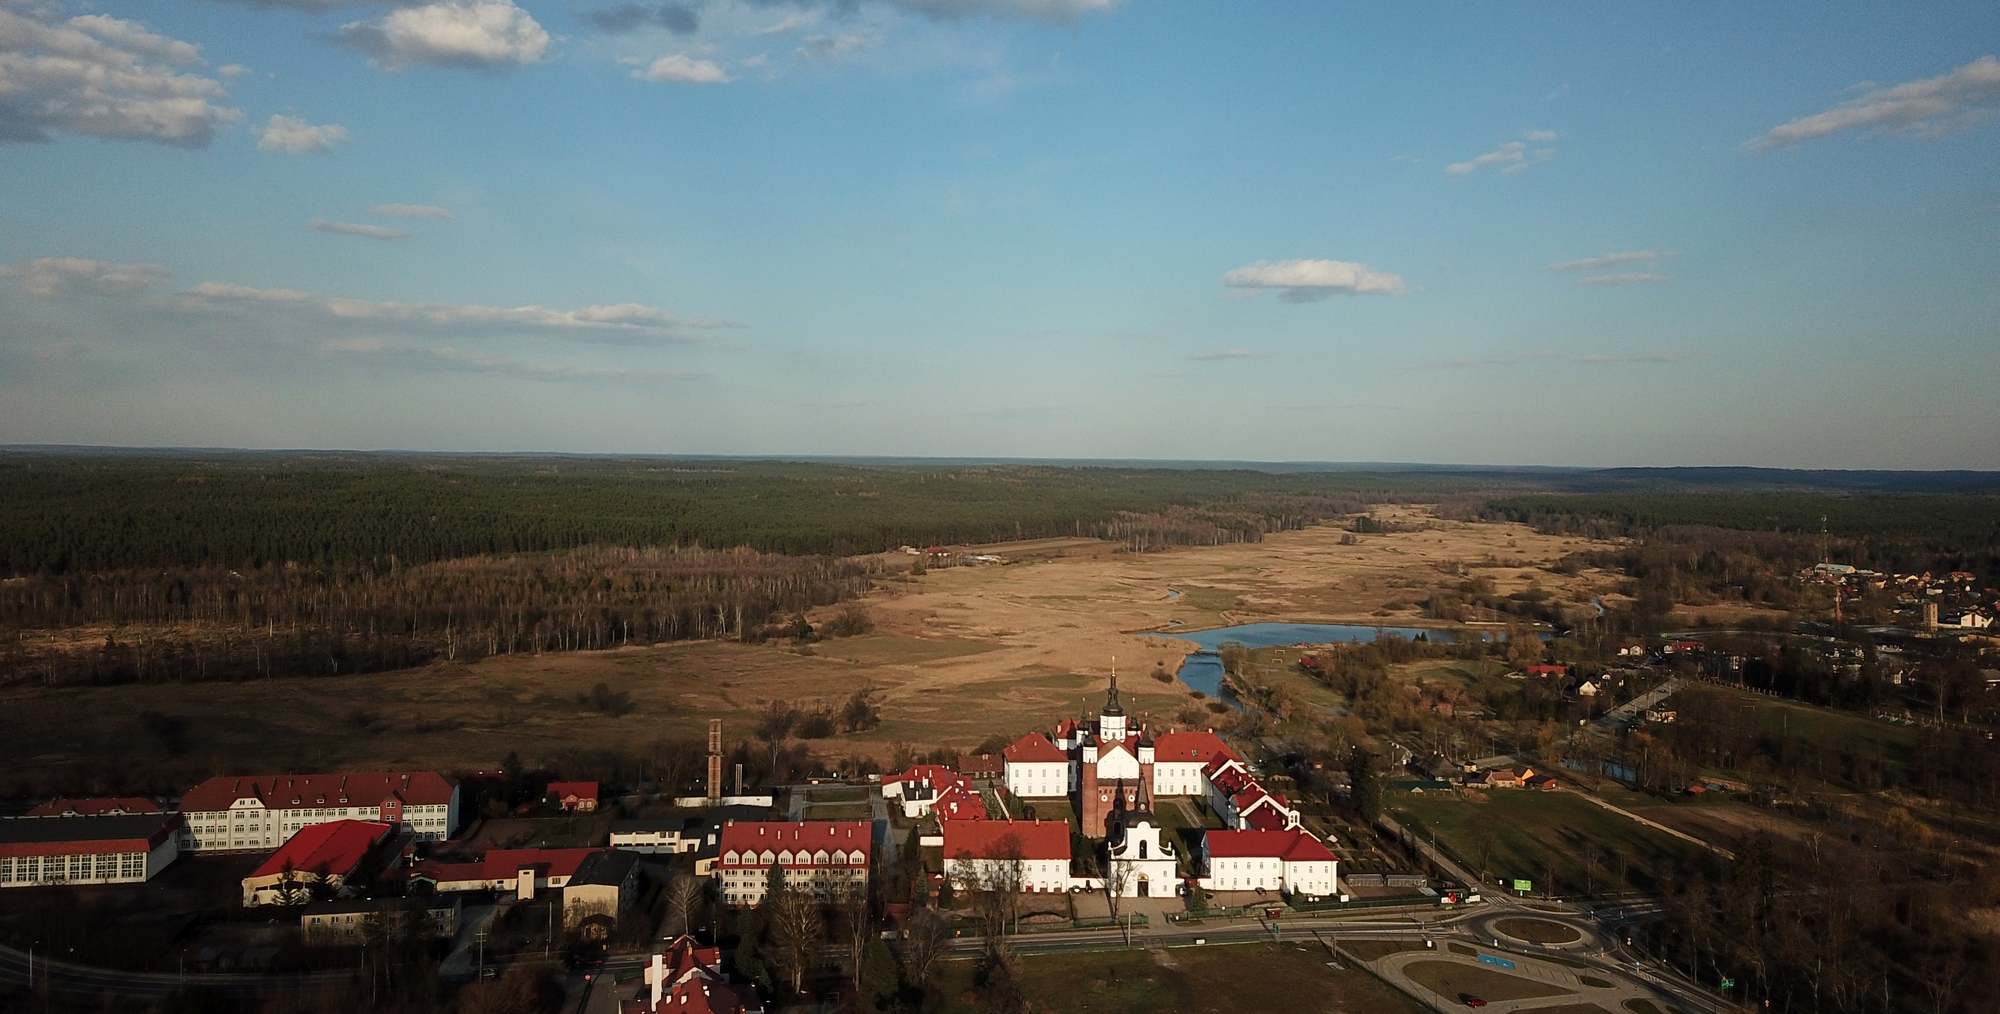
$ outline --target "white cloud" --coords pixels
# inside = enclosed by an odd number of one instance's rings
[[[1516,141],[1507,143],[1494,151],[1483,154],[1467,161],[1449,164],[1445,170],[1449,175],[1463,176],[1489,165],[1506,165],[1523,163],[1525,158],[1525,143]]]
[[[426,5],[395,10],[378,23],[354,22],[341,27],[340,38],[371,54],[373,65],[393,73],[417,66],[431,66],[499,70],[539,62],[547,52],[552,38],[532,16],[509,0],[444,0]]]
[[[122,140],[148,140],[189,147],[206,146],[218,128],[241,117],[239,110],[219,104],[228,97],[219,81],[171,68],[200,63],[196,46],[151,32],[139,23],[100,15],[85,15],[62,21],[26,16],[0,6],[0,142],[50,141],[58,131]]]
[[[1189,359],[1195,361],[1209,361],[1260,358],[1261,354],[1249,349],[1236,348],[1232,349],[1220,350],[1190,355]]]
[[[302,119],[274,113],[259,131],[258,149],[262,150],[295,154],[329,152],[335,144],[349,141],[349,131],[338,124],[312,125]]]
[[[315,218],[306,223],[309,229],[329,233],[356,236],[379,240],[392,241],[409,238],[410,234],[403,230],[371,225],[331,221]]]
[[[1887,131],[1938,133],[1949,129],[1954,120],[1973,113],[1980,106],[2000,102],[2000,61],[1988,54],[1944,75],[1868,92],[1827,111],[1790,121],[1745,144],[1750,152],[1767,152],[1856,128],[1871,127]]]
[[[1300,260],[1275,262],[1261,261],[1229,271],[1223,278],[1223,284],[1231,288],[1248,290],[1277,289],[1281,300],[1288,302],[1304,302],[1322,299],[1338,294],[1402,294],[1406,289],[1400,275],[1373,271],[1362,264],[1329,260]]]
[[[1664,281],[1668,276],[1654,273],[1632,272],[1580,278],[1577,283],[1581,285],[1598,286],[1615,286]]]
[[[250,68],[244,65],[231,63],[223,65],[217,68],[218,75],[226,79],[233,79],[250,72]]]
[[[1551,158],[1555,153],[1554,148],[1529,149],[1526,142],[1511,141],[1490,152],[1484,153],[1466,161],[1447,165],[1445,171],[1449,176],[1462,177],[1488,166],[1499,166],[1503,173],[1517,173],[1525,170],[1528,166]],[[1525,135],[1528,142],[1543,143],[1556,139],[1558,135],[1554,131],[1536,130]]]
[[[536,305],[508,308],[434,302],[412,303],[382,302],[321,295],[290,289],[264,289],[217,282],[205,282],[175,295],[180,306],[192,310],[241,310],[278,314],[299,323],[392,326],[402,331],[437,333],[495,332],[529,332],[565,336],[584,341],[623,343],[689,342],[695,340],[681,329],[730,326],[730,322],[683,320],[664,310],[640,304],[596,305],[574,310],[551,310]]]
[[[136,294],[171,277],[170,270],[161,265],[148,263],[118,263],[76,258],[41,258],[19,266],[0,266],[0,278],[17,279],[22,291],[46,299],[66,300],[89,294],[111,296]]]
[[[759,30],[757,34],[766,36],[787,33],[794,30],[815,24],[821,19],[817,11],[800,11],[790,15],[771,25]]]
[[[454,217],[450,210],[437,206],[395,203],[377,204],[367,210],[370,214],[418,219],[450,219]]]
[[[795,53],[803,60],[840,60],[857,54],[873,47],[880,41],[879,36],[869,33],[855,33],[836,36],[822,34],[807,36]]]
[[[1599,270],[1623,264],[1654,261],[1673,256],[1674,251],[1657,251],[1648,249],[1621,252],[1548,265],[1546,270],[1557,273]]]
[[[728,83],[731,79],[722,67],[712,61],[692,58],[682,54],[669,54],[658,58],[643,70],[635,70],[631,76],[636,79],[665,83]]]

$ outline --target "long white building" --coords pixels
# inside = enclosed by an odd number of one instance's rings
[[[179,808],[185,819],[181,848],[194,852],[265,850],[279,848],[302,827],[339,820],[375,821],[414,833],[418,840],[446,841],[459,824],[461,793],[457,783],[434,771],[334,774],[216,777],[203,782],[183,796]]]

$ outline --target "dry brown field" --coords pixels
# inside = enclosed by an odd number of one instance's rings
[[[1195,645],[1169,632],[1262,620],[1427,625],[1418,606],[1431,588],[1485,575],[1503,595],[1536,582],[1563,601],[1612,592],[1616,576],[1593,570],[1565,576],[1544,568],[1565,555],[1592,546],[1585,539],[1540,536],[1521,525],[1440,521],[1420,505],[1380,507],[1374,516],[1423,530],[1352,537],[1331,525],[1275,534],[1259,543],[1128,553],[1102,543],[1045,539],[1019,563],[935,569],[922,576],[884,582],[864,599],[877,632],[809,645],[702,642],[601,652],[502,657],[384,674],[223,684],[12,689],[0,695],[9,770],[31,775],[81,763],[111,766],[159,751],[137,719],[147,709],[186,719],[187,758],[232,771],[389,767],[491,768],[511,750],[532,761],[576,749],[636,749],[659,739],[699,736],[710,718],[723,718],[731,739],[750,736],[757,714],[772,699],[835,704],[859,688],[877,690],[883,724],[870,732],[812,744],[821,754],[885,756],[895,742],[968,748],[997,733],[1011,737],[1093,709],[1115,664],[1130,712],[1159,727],[1191,702],[1185,686],[1150,678],[1155,669],[1173,670]],[[614,718],[577,700],[599,681],[630,696],[634,710]]]

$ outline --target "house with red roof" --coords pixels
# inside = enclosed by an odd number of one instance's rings
[[[1212,830],[1204,833],[1203,857],[1206,874],[1199,882],[1205,889],[1221,891],[1258,890],[1277,891],[1314,898],[1332,896],[1338,894],[1338,861],[1324,843],[1303,828],[1294,827],[1286,830]]]
[[[434,771],[302,775],[224,776],[205,780],[182,797],[179,809],[186,819],[181,848],[196,852],[260,850],[279,848],[302,828],[331,821],[358,820],[381,822],[412,834],[418,840],[443,841],[457,828],[460,811],[460,785]]]
[[[608,850],[595,848],[557,848],[553,849],[491,849],[476,863],[444,863],[429,861],[419,863],[409,874],[410,881],[427,883],[438,893],[473,891],[497,891],[513,893],[520,900],[530,900],[540,891],[562,888],[591,855]]]
[[[596,812],[599,801],[599,783],[592,781],[551,781],[547,788],[547,798],[565,811],[583,813]]]
[[[115,816],[133,814],[158,814],[162,810],[154,800],[139,797],[122,797],[116,798],[56,799],[31,809],[25,816],[32,817],[98,816]]]
[[[1023,737],[1003,750],[1006,790],[1014,796],[1026,798],[1060,798],[1069,796],[1072,786],[1070,754],[1044,734],[1034,733]]]
[[[940,823],[943,845],[944,873],[958,889],[972,889],[997,882],[1018,884],[1019,891],[1033,893],[1059,893],[1069,889],[1071,852],[1070,824],[1066,821],[967,821],[945,820]]]
[[[969,781],[944,765],[919,764],[900,774],[886,778],[882,782],[883,798],[900,800],[904,815],[910,819],[925,816],[935,811],[947,813],[950,819],[984,819],[986,815],[984,805]]]
[[[646,996],[621,1002],[619,1014],[761,1014],[765,1007],[753,987],[747,984],[732,984],[723,970],[719,948],[702,948],[688,936],[682,936],[671,943],[663,952],[655,953],[643,976],[648,992]]]
[[[1219,758],[1236,758],[1236,754],[1212,731],[1163,732],[1153,738],[1154,757],[1152,796],[1157,797],[1206,795],[1207,790],[1204,769]]]
[[[874,826],[871,821],[729,821],[721,828],[718,861],[715,866],[724,905],[748,906],[761,904],[767,891],[769,872],[774,865],[781,869],[787,889],[808,892],[823,902],[835,901],[851,892],[866,889],[872,858]]]
[[[296,833],[242,881],[243,906],[301,903],[316,884],[322,889],[340,890],[360,865],[394,829],[388,823],[356,820],[340,820],[310,825]]]
[[[86,883],[136,883],[146,881],[175,861],[179,854],[180,815],[155,813],[93,816],[51,816],[0,820],[0,888]]]

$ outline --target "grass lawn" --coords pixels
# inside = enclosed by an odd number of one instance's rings
[[[808,820],[866,820],[871,818],[872,810],[868,803],[853,803],[809,804],[804,811],[804,818]]]
[[[1500,933],[1537,943],[1552,943],[1559,944],[1573,942],[1581,936],[1580,932],[1570,926],[1545,920],[1526,918],[1514,918],[1500,921],[1494,926]]]
[[[1574,992],[1559,987],[1514,976],[1484,967],[1440,960],[1414,962],[1404,967],[1404,972],[1414,981],[1445,998],[1455,1000],[1466,994],[1490,1000],[1513,1000],[1568,995]]]
[[[1538,891],[1552,888],[1557,894],[1583,892],[1592,881],[1598,891],[1616,889],[1620,880],[1611,860],[1614,853],[1622,863],[1631,885],[1650,890],[1657,871],[1676,861],[1698,859],[1702,853],[1696,847],[1601,808],[1571,794],[1502,790],[1454,794],[1399,795],[1394,799],[1398,816],[1414,834],[1434,835],[1475,868],[1479,862],[1476,844],[1481,834],[1492,834],[1492,850],[1488,865],[1490,878],[1532,880]],[[1596,849],[1597,869],[1594,878],[1587,875],[1585,859],[1586,845]],[[1552,871],[1555,884],[1543,884]]]
[[[1325,950],[1292,945],[1250,944],[1171,949],[1161,952],[1138,950],[1022,956],[1019,961],[1021,987],[1032,1009],[1067,1014],[1145,1014],[1158,1011],[1189,1012],[1229,1011],[1233,1014],[1417,1014],[1424,1008],[1359,968],[1338,972],[1327,967]],[[956,962],[945,975],[946,1012],[965,1014],[978,1010],[971,962]]]

